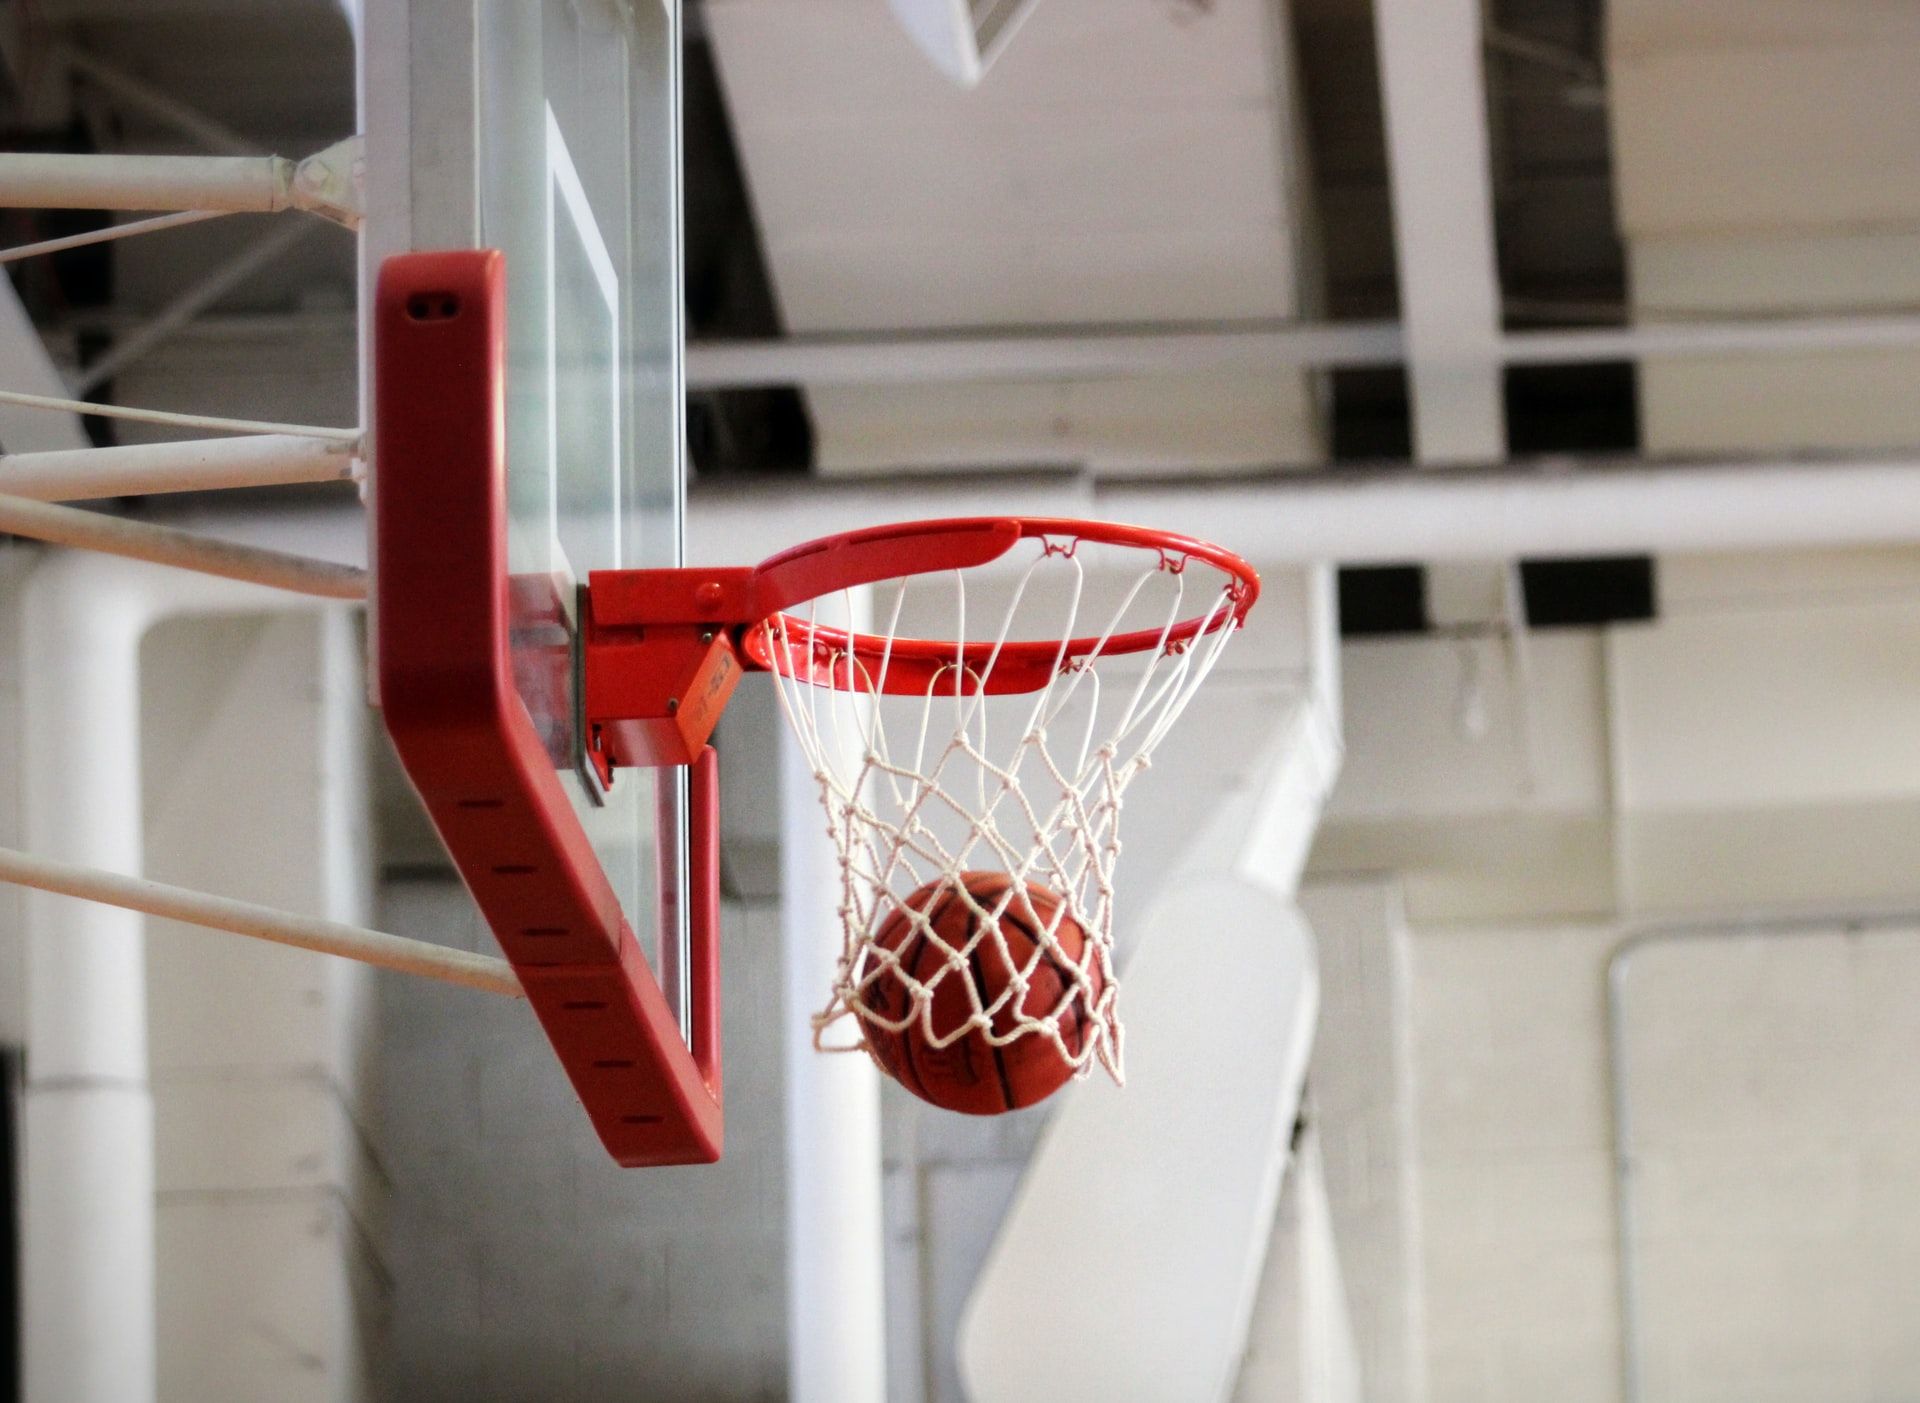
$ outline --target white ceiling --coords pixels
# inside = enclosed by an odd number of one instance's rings
[[[705,11],[780,308],[790,333],[820,333],[1294,319],[1302,310],[1304,214],[1283,9],[1264,0],[1048,0],[976,90],[954,88],[912,47],[883,6],[860,0],[708,0]],[[1107,467],[1300,462],[1320,456],[1318,418],[1306,377],[1226,375],[1160,383],[1005,386],[966,390],[835,390],[811,395],[823,467],[840,469],[964,463],[1091,463]]]
[[[1920,7],[1877,0],[1615,0],[1609,8],[1609,74],[1617,208],[1628,248],[1631,304],[1640,321],[1779,314],[1906,312],[1920,301],[1920,46]],[[1647,363],[1640,370],[1644,447],[1656,454],[1773,449],[1875,449],[1920,444],[1920,353],[1878,351]]]

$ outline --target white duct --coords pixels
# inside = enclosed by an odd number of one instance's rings
[[[143,919],[136,913],[36,891],[26,900],[28,1073],[25,1098],[24,1373],[28,1403],[151,1403],[155,1396],[155,1229],[153,1119],[148,1070]],[[45,857],[131,874],[141,869],[139,649],[147,630],[171,615],[315,607],[308,599],[107,557],[57,552],[37,566],[24,591],[21,649],[24,831],[28,848]]]
[[[1410,358],[1402,325],[1392,321],[1295,322],[1250,326],[1240,322],[1171,330],[1142,330],[809,337],[694,343],[686,351],[688,388],[702,390],[799,385],[811,387],[955,384],[1163,377],[1226,371],[1359,368],[1406,365]],[[1776,317],[1510,332],[1493,336],[1485,355],[1507,364],[1595,364],[1605,361],[1915,349],[1920,346],[1920,316],[1888,314],[1816,317]]]
[[[1911,461],[1779,461],[1577,468],[1555,465],[1458,471],[1324,471],[1229,479],[1134,480],[1002,475],[909,478],[885,484],[807,484],[801,489],[697,490],[689,512],[689,561],[702,564],[749,563],[813,537],[910,517],[1010,514],[1087,517],[1152,525],[1222,543],[1262,565],[1326,563],[1361,564],[1906,544],[1920,541],[1920,467]]]

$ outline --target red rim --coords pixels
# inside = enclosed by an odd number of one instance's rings
[[[756,597],[766,609],[744,632],[741,647],[756,665],[801,680],[842,690],[877,690],[889,694],[953,694],[963,677],[975,677],[966,693],[1006,694],[1039,690],[1055,675],[1093,657],[1121,656],[1159,649],[1178,653],[1199,635],[1241,625],[1259,595],[1259,576],[1243,558],[1221,547],[1172,532],[1117,523],[1061,518],[984,518],[908,522],[823,538],[772,556],[755,569]],[[788,610],[839,589],[990,563],[1025,538],[1042,540],[1047,554],[1071,556],[1086,542],[1156,552],[1163,570],[1178,575],[1196,560],[1223,573],[1229,608],[1204,610],[1167,628],[1139,629],[1106,637],[968,642],[956,640],[897,639],[810,624]],[[983,687],[976,679],[989,662]],[[778,620],[773,638],[765,625]]]

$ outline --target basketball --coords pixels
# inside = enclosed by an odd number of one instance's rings
[[[949,879],[923,885],[885,919],[872,944],[897,956],[898,966],[872,954],[879,970],[864,986],[858,1015],[867,1048],[884,1071],[917,1097],[946,1110],[988,1116],[1038,1104],[1071,1078],[1075,1068],[1049,1036],[1037,1031],[1001,1043],[1024,1019],[1043,1020],[1058,1011],[1061,1039],[1075,1060],[1082,1051],[1090,1019],[1105,982],[1097,963],[1088,968],[1083,987],[1070,967],[1085,959],[1086,934],[1049,891],[1030,883],[1009,895],[1016,884],[1002,872],[968,872],[961,875],[967,896]],[[1027,990],[992,1013],[992,1037],[979,1027],[954,1037],[975,1012],[970,985],[982,1008],[991,1008],[1023,972]],[[999,910],[998,937],[987,931],[963,966],[952,964],[952,953],[965,949],[982,918],[965,897],[989,913]],[[930,1010],[920,1010],[904,974],[931,988]],[[931,934],[921,928],[909,911],[925,916]],[[899,1030],[886,1024],[913,1018]]]

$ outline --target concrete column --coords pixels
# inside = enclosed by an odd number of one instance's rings
[[[35,892],[26,898],[26,1064],[23,1259],[24,1380],[28,1403],[151,1403],[156,1398],[155,1160],[147,1026],[147,974],[143,917],[106,906]],[[128,874],[142,871],[140,641],[163,616],[218,610],[241,612],[315,607],[310,599],[114,558],[56,551],[38,565],[24,589],[20,640],[23,836],[30,852]]]
[[[153,1113],[148,1077],[143,917],[113,908],[35,892],[27,901],[27,1036],[23,1250],[25,1391],[29,1403],[150,1403],[155,1398]],[[36,571],[27,588],[22,642],[24,727],[23,792],[26,845],[39,855],[138,874],[142,864],[137,641],[146,624],[141,601],[92,578],[91,561],[57,555]]]

